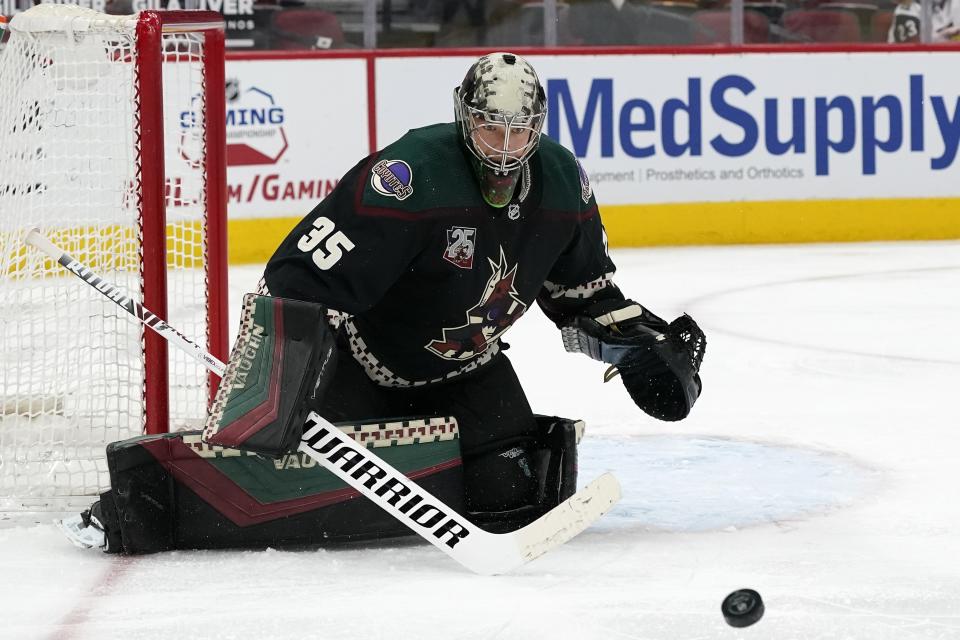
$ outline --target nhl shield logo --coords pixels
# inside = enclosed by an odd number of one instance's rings
[[[472,269],[475,249],[476,232],[476,228],[455,226],[447,230],[447,246],[443,255],[443,259],[460,268],[465,269]]]

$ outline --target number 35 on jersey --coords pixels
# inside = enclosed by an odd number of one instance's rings
[[[331,268],[342,258],[343,254],[353,249],[355,245],[342,231],[335,230],[335,223],[325,216],[319,216],[312,223],[314,228],[300,238],[297,244],[298,249],[306,253],[312,253],[313,262],[322,270],[327,270]]]

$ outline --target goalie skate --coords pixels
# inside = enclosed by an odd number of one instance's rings
[[[97,548],[106,550],[107,544],[106,536],[101,523],[86,510],[84,513],[54,521],[58,527],[72,544],[82,549]]]

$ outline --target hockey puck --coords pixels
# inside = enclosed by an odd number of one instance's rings
[[[740,628],[749,626],[760,620],[765,610],[763,600],[757,591],[750,589],[739,589],[731,593],[723,600],[721,608],[725,621],[731,626]]]

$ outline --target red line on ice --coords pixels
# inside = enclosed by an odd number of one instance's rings
[[[81,597],[71,610],[65,614],[55,626],[53,631],[47,636],[47,640],[70,640],[76,637],[78,633],[90,619],[97,607],[97,603],[103,598],[110,595],[135,561],[132,556],[115,556],[107,569],[103,572],[92,586],[88,594]]]

